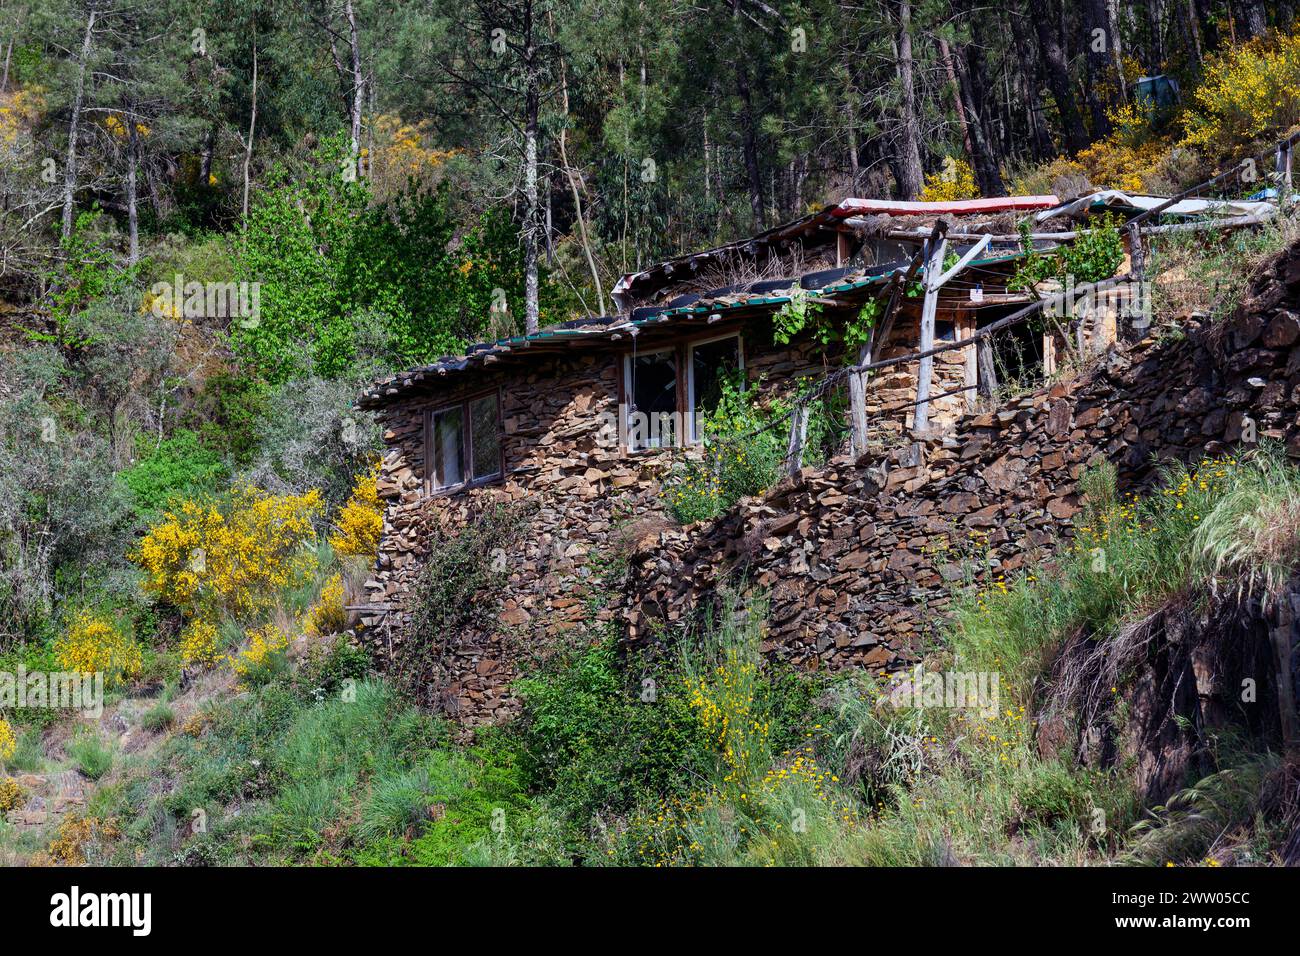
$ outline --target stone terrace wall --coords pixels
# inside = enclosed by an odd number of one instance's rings
[[[1127,352],[1112,351],[1086,375],[1021,398],[992,413],[972,416],[940,442],[903,448],[884,458],[836,461],[823,471],[785,480],[763,499],[747,500],[719,521],[666,532],[642,541],[632,563],[623,610],[629,641],[640,642],[683,629],[716,604],[719,582],[743,580],[769,590],[771,627],[764,652],[809,668],[859,665],[885,670],[916,659],[933,633],[953,583],[962,580],[963,558],[986,544],[993,558],[992,574],[1010,572],[1054,546],[1079,508],[1078,480],[1091,460],[1101,457],[1117,464],[1122,487],[1133,487],[1153,477],[1152,457],[1187,460],[1225,450],[1253,428],[1258,438],[1285,441],[1289,455],[1300,457],[1300,344],[1300,253],[1292,249],[1255,286],[1252,297],[1229,319],[1207,332],[1189,327],[1186,338],[1142,342]]]

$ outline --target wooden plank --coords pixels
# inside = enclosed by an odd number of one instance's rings
[[[865,397],[865,373],[854,373],[849,376],[848,386],[850,401],[851,448],[855,456],[861,455],[866,451],[867,441],[867,421]],[[864,364],[868,346],[864,346],[859,350],[858,365]]]
[[[1266,221],[1266,217],[1254,214],[1231,217],[1226,217],[1215,220],[1197,221],[1139,228],[1140,236],[1164,235],[1176,233],[1203,231],[1214,229],[1221,230],[1261,224]]]
[[[965,402],[968,410],[973,409],[977,399],[976,388],[978,381],[977,348],[967,348],[964,355],[963,384],[968,390],[965,394]],[[964,312],[955,319],[955,331],[958,339],[964,341],[969,339],[976,328],[976,319],[974,313]]]
[[[963,255],[953,267],[938,278],[935,284],[936,289],[947,283],[980,254],[989,245],[989,237],[985,236]],[[941,269],[943,261],[941,257],[939,265]]]

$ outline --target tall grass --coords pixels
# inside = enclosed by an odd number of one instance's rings
[[[1290,515],[1300,514],[1300,473],[1276,444],[1265,444],[1250,452],[1205,459],[1190,467],[1179,464],[1164,467],[1160,486],[1146,497],[1116,494],[1113,471],[1103,466],[1084,477],[1085,508],[1075,520],[1073,540],[1059,551],[1052,566],[1010,580],[996,579],[983,590],[970,593],[955,607],[950,646],[957,658],[976,669],[1003,669],[1014,685],[1022,686],[1038,672],[1042,654],[1075,633],[1110,634],[1124,621],[1140,618],[1176,595],[1199,587],[1219,587],[1230,581],[1250,588],[1276,583],[1300,554]]]
[[[1258,227],[1218,232],[1196,232],[1174,233],[1155,238],[1152,242],[1150,273],[1157,276],[1152,285],[1152,304],[1158,320],[1167,321],[1196,311],[1213,318],[1222,318],[1238,305],[1261,268],[1274,254],[1293,243],[1300,235],[1300,217],[1292,210],[1282,212]]]

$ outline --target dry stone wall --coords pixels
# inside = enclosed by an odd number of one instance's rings
[[[989,575],[1012,573],[1068,536],[1070,520],[1080,507],[1078,480],[1095,458],[1116,464],[1122,489],[1136,487],[1154,477],[1153,458],[1191,460],[1252,439],[1284,441],[1289,454],[1300,458],[1300,304],[1300,254],[1285,255],[1256,283],[1252,296],[1231,318],[1207,330],[1189,326],[1186,333],[1111,351],[1084,375],[1034,392],[989,413],[969,417],[942,439],[896,449],[887,456],[835,461],[819,472],[805,471],[715,522],[661,532],[640,542],[631,567],[624,610],[630,642],[654,641],[690,626],[717,605],[720,584],[758,586],[770,594],[770,628],[764,652],[808,668],[858,666],[887,670],[916,659],[935,635],[952,586],[987,557]]]

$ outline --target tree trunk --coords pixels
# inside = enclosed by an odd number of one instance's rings
[[[963,51],[965,63],[958,57],[957,70],[959,91],[965,99],[970,135],[972,164],[981,193],[985,196],[1003,196],[1007,193],[1000,174],[998,160],[991,147],[989,132],[983,119],[987,112],[986,75],[982,50],[983,39],[978,30],[978,21],[976,18],[973,40]]]
[[[1110,58],[1109,49],[1114,40],[1110,28],[1107,0],[1085,0],[1083,7],[1084,35],[1086,55],[1087,79],[1085,97],[1092,123],[1091,133],[1094,138],[1102,138],[1111,131],[1111,124],[1106,112],[1106,104],[1101,94],[1106,80]],[[1101,31],[1100,37],[1096,31]]]
[[[1018,10],[1010,13],[1008,31],[1013,41],[1017,60],[1021,68],[1027,107],[1029,112],[1030,141],[1034,159],[1041,161],[1050,160],[1057,154],[1044,115],[1044,106],[1040,92],[1043,85],[1041,67],[1038,59],[1033,55],[1021,22],[1016,21],[1022,16]]]
[[[596,291],[598,304],[601,314],[608,314],[605,302],[602,283],[594,256],[586,224],[581,196],[575,171],[569,164],[566,145],[567,125],[561,125],[558,141],[561,164],[570,187],[575,206],[575,215],[584,252]],[[561,96],[564,119],[566,124],[569,116],[569,101],[566,70],[562,61],[560,65]],[[707,168],[706,170],[706,193],[707,191]]]
[[[125,117],[128,124],[127,173],[126,178],[126,198],[128,213],[128,233],[129,237],[128,258],[128,266],[135,266],[139,261],[139,228],[138,205],[137,172],[139,149],[139,139],[138,126],[134,109],[129,106]]]
[[[524,11],[524,65],[526,82],[525,103],[525,167],[524,171],[525,201],[524,231],[525,261],[525,334],[534,334],[539,330],[538,175],[538,130],[540,106],[540,87],[531,0],[526,0]]]
[[[245,152],[243,170],[242,220],[246,228],[248,216],[249,204],[251,160],[253,153],[258,103],[258,53],[256,41],[254,39],[251,87],[251,99],[250,122],[247,140],[245,144]]]
[[[1238,21],[1242,31],[1243,39],[1262,35],[1267,29],[1267,20],[1265,6],[1260,0],[1241,0],[1236,5],[1238,12]]]
[[[897,62],[901,89],[899,137],[896,147],[897,157],[896,171],[899,199],[910,200],[919,195],[923,187],[922,172],[919,144],[919,124],[916,111],[911,29],[911,0],[901,0],[898,6]]]
[[[968,155],[973,155],[974,149],[972,144],[967,115],[960,85],[956,73],[950,48],[945,39],[940,35],[937,39],[937,45],[953,97],[955,109],[963,139],[963,143]]]
[[[1088,146],[1088,138],[1075,102],[1075,96],[1071,86],[1068,66],[1055,25],[1056,21],[1049,0],[1030,0],[1030,15],[1034,22],[1039,44],[1039,52],[1047,82],[1060,115],[1063,139],[1068,150],[1073,154]]]
[[[850,172],[850,185],[849,192],[851,196],[857,196],[859,187],[860,170],[856,124],[855,117],[851,100],[845,102],[847,124],[848,156]]]
[[[365,77],[362,69],[358,27],[353,7],[352,0],[345,0],[344,12],[348,23],[349,32],[350,63],[352,78],[352,94],[350,104],[350,140],[353,159],[358,177],[364,174],[364,165],[361,158],[361,130],[365,99]]]
[[[92,46],[93,32],[97,16],[97,11],[93,3],[88,12],[81,54],[79,62],[69,129],[68,144],[65,162],[61,237],[65,240],[71,235],[73,223],[74,199],[77,183],[77,143],[80,118],[84,103],[85,76]]]

